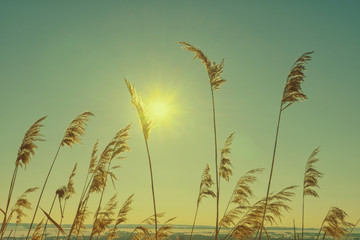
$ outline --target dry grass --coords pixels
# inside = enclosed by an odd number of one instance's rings
[[[307,99],[306,95],[302,91],[301,84],[304,80],[305,74],[304,76],[305,66],[306,63],[311,60],[310,54],[314,53],[312,52],[307,52],[302,55],[298,58],[297,58],[290,71],[287,78],[283,92],[282,98],[280,103],[280,107],[277,125],[276,132],[275,140],[271,165],[268,184],[266,196],[265,206],[261,225],[259,229],[260,233],[259,236],[259,240],[261,240],[261,236],[264,224],[266,214],[268,197],[269,196],[272,178],[277,147],[278,136],[279,134],[280,123],[282,112],[295,102]]]
[[[281,116],[282,112],[295,102],[307,99],[301,88],[301,84],[304,80],[305,65],[310,61],[312,52],[306,52],[296,60],[287,77],[281,101],[273,154],[269,180],[265,197],[252,203],[254,196],[252,185],[257,181],[257,174],[261,173],[264,169],[252,169],[239,178],[226,206],[222,219],[219,221],[220,180],[224,179],[228,183],[233,172],[230,156],[234,132],[229,135],[220,151],[220,161],[218,165],[214,91],[220,88],[225,81],[222,76],[224,61],[219,64],[210,61],[201,50],[186,42],[179,42],[185,50],[195,53],[194,59],[198,57],[204,65],[208,75],[211,89],[213,110],[216,194],[212,189],[214,184],[210,172],[210,167],[208,163],[202,174],[194,220],[189,238],[191,240],[197,217],[199,206],[206,197],[216,198],[216,214],[215,239],[217,240],[220,227],[227,228],[227,234],[222,240],[230,238],[241,240],[247,240],[251,238],[260,238],[263,230],[269,240],[265,225],[274,225],[280,223],[284,213],[291,210],[289,204],[292,200],[296,186],[287,187],[276,193],[271,193],[270,188],[276,151]],[[67,200],[75,194],[74,179],[77,169],[76,163],[69,177],[67,184],[56,190],[54,199],[48,213],[41,209],[48,220],[58,228],[58,238],[60,233],[69,239],[75,234],[77,238],[83,238],[82,233],[86,229],[85,222],[90,213],[87,205],[91,194],[101,194],[94,216],[90,239],[96,236],[106,235],[107,240],[117,239],[119,235],[119,225],[126,222],[134,199],[134,194],[128,197],[119,209],[116,193],[103,207],[102,203],[105,190],[111,180],[113,186],[118,177],[114,170],[120,168],[116,160],[124,159],[123,154],[131,149],[128,145],[129,133],[131,125],[125,127],[119,130],[106,146],[102,153],[98,157],[98,142],[96,142],[91,153],[90,161],[75,217],[69,233],[65,233],[61,226],[63,220]],[[151,118],[144,103],[132,84],[125,79],[131,98],[131,104],[136,108],[144,137],[148,157],[154,210],[154,214],[143,221],[134,230],[128,239],[139,240],[162,240],[170,237],[172,233],[174,217],[167,220],[158,228],[159,220],[164,217],[164,213],[157,213],[156,208],[155,194],[148,140],[153,127]],[[16,226],[20,224],[26,215],[25,211],[31,209],[31,204],[27,196],[38,188],[29,188],[17,199],[12,208],[10,208],[11,199],[15,184],[18,168],[28,166],[36,151],[38,141],[45,141],[40,131],[44,117],[36,121],[26,133],[18,151],[5,210],[0,209],[4,216],[0,232],[2,240],[7,225],[16,215]],[[77,116],[68,126],[58,148],[42,188],[28,233],[28,238],[48,179],[61,148],[65,146],[71,147],[77,143],[81,143],[87,123],[93,114],[86,111]],[[356,225],[349,222],[347,214],[341,208],[331,207],[320,226],[317,240],[323,232],[323,237],[330,236],[336,239],[342,239],[349,236]],[[314,165],[320,160],[316,157],[320,148],[316,148],[310,156],[306,164],[303,185],[302,234],[303,239],[304,217],[304,202],[305,196],[319,197],[316,190],[319,186],[318,181],[323,175]],[[42,232],[43,219],[37,225],[31,236],[32,239],[40,240],[46,237],[46,223]],[[60,214],[60,220],[59,225],[51,214],[56,198],[59,202]],[[154,225],[154,231],[145,224]],[[16,237],[16,227],[13,236]]]
[[[217,151],[218,151],[217,141],[216,118],[214,90],[219,89],[222,84],[226,81],[222,77],[224,62],[224,60],[219,64],[210,61],[202,51],[198,48],[188,43],[184,42],[179,42],[179,44],[184,45],[183,49],[191,52],[195,53],[194,59],[199,58],[204,65],[208,74],[210,86],[211,86],[212,107],[213,119],[214,143],[215,165],[216,192],[216,210],[215,233],[215,240],[218,240],[219,226],[219,207],[220,185],[220,181],[218,161],[218,155]],[[225,173],[229,174],[230,172]]]

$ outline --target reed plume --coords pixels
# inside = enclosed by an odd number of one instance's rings
[[[291,186],[285,188],[277,193],[273,194],[269,194],[268,199],[268,204],[265,197],[251,206],[244,215],[238,222],[229,232],[224,239],[224,240],[230,237],[235,238],[239,240],[245,240],[251,238],[259,228],[262,223],[264,209],[267,203],[268,210],[265,217],[265,221],[270,224],[274,224],[278,221],[281,221],[282,216],[282,212],[287,211],[291,209],[288,203],[294,195],[294,190],[297,186]]]
[[[162,240],[170,236],[172,228],[173,227],[169,224],[176,218],[174,217],[169,219],[159,228],[158,232],[158,236],[154,235],[152,237],[152,232],[147,226],[141,225],[137,226],[134,230],[133,233],[136,232],[136,235],[132,237],[132,233],[128,239],[137,240],[152,240],[157,238],[160,240]],[[154,225],[156,221],[154,215],[152,215],[141,222],[141,224],[143,224]],[[157,219],[164,217],[165,213],[158,213],[157,215]]]
[[[306,70],[305,66],[307,62],[308,62],[312,59],[310,55],[314,52],[312,51],[305,53],[298,58],[296,60],[291,68],[286,80],[284,88],[282,97],[280,103],[280,109],[279,111],[277,127],[273,152],[271,167],[268,184],[266,196],[266,202],[264,210],[262,222],[259,230],[260,232],[259,236],[259,240],[261,240],[261,236],[267,208],[267,200],[270,190],[271,183],[274,165],[276,153],[278,136],[279,132],[281,116],[283,111],[294,103],[302,100],[306,100],[307,96],[303,93],[301,88],[301,84],[304,80],[305,77],[304,72]]]
[[[221,150],[221,158],[219,170],[219,175],[228,182],[230,178],[231,175],[232,177],[232,168],[231,170],[232,165],[230,160],[229,155],[231,152],[231,147],[234,133],[231,133],[227,138],[225,142],[224,146]]]
[[[306,164],[304,176],[303,188],[303,192],[302,219],[302,238],[303,240],[304,226],[304,206],[305,196],[308,196],[319,197],[318,194],[314,188],[319,188],[318,181],[323,175],[323,174],[316,169],[314,165],[316,163],[319,161],[319,158],[316,158],[316,154],[317,155],[319,151],[319,147],[317,147],[311,154]]]
[[[185,42],[177,42],[180,44],[184,45],[183,49],[192,52],[196,55],[192,58],[194,59],[199,58],[204,65],[208,74],[211,87],[215,90],[219,89],[220,87],[226,80],[223,79],[221,75],[223,72],[224,60],[222,60],[220,64],[216,64],[215,62],[211,62],[201,50],[190,44]]]
[[[127,144],[127,141],[129,137],[129,130],[132,125],[129,125],[119,131],[108,145],[103,153],[100,158],[98,165],[99,168],[95,170],[93,185],[90,188],[90,194],[93,186],[99,191],[101,191],[101,195],[98,206],[100,210],[103,197],[109,175],[114,187],[115,188],[114,180],[117,180],[116,176],[112,171],[109,171],[120,167],[117,165],[111,166],[112,161],[115,159],[124,159],[121,155],[123,153],[130,150]],[[94,225],[97,220],[98,215],[98,211],[97,211],[94,218]],[[91,240],[93,235],[91,235],[89,240]],[[110,151],[107,150],[110,149]],[[107,165],[107,170],[106,168]]]
[[[145,140],[148,140],[150,133],[151,129],[153,128],[153,124],[150,115],[143,102],[141,96],[137,94],[135,87],[129,81],[125,79],[125,82],[128,88],[128,90],[131,96],[131,101],[130,99],[131,104],[135,107],[137,111],[139,116],[140,122]]]
[[[323,221],[321,226],[317,237],[316,240],[319,238],[321,231],[324,231],[324,234],[327,234],[331,236],[335,239],[343,239],[343,238],[348,232],[347,228],[349,228],[353,227],[353,224],[352,224],[346,220],[347,216],[346,212],[339,208],[335,207],[331,207]]]
[[[94,114],[90,112],[86,111],[79,115],[73,120],[72,121],[67,128],[66,127],[65,133],[60,143],[49,170],[43,185],[37,204],[34,213],[26,238],[26,240],[29,238],[30,232],[35,219],[40,202],[50,175],[58,155],[61,148],[62,147],[68,145],[66,146],[72,147],[73,144],[77,143],[81,143],[81,137],[84,136],[85,132],[85,127],[91,116],[94,116]]]
[[[77,164],[77,163],[75,164],[68,181],[67,185],[62,187],[59,189],[58,190],[58,194],[59,204],[61,215],[59,226],[60,226],[61,228],[67,201],[67,200],[71,198],[74,193],[75,195],[74,181],[75,180],[73,180],[76,174]],[[60,230],[58,230],[57,236],[57,240],[59,238]],[[62,202],[63,200],[63,204],[62,206]]]
[[[118,226],[122,223],[126,222],[128,213],[131,209],[130,205],[132,204],[134,194],[132,194],[124,203],[120,209],[116,218],[115,221],[114,227],[112,228],[106,238],[108,240],[112,240],[118,237]]]
[[[26,167],[30,162],[31,158],[35,153],[35,149],[37,148],[36,141],[45,141],[42,134],[39,133],[42,126],[43,128],[42,122],[47,116],[41,118],[31,125],[27,132],[26,132],[21,145],[20,145],[15,163],[15,166],[12,178],[8,195],[7,204],[5,210],[6,211],[2,210],[4,216],[2,224],[0,231],[0,239],[2,239],[4,233],[7,226],[7,222],[9,222],[7,218],[11,200],[14,188],[18,170],[19,166],[22,167],[22,166]]]
[[[174,226],[170,225],[170,223],[177,218],[175,217],[172,218],[168,219],[159,229],[157,238],[160,240],[162,240],[170,237],[170,236],[172,232],[170,231],[174,228],[172,227]]]
[[[215,62],[211,62],[201,50],[190,44],[185,42],[178,42],[179,44],[184,45],[183,49],[191,52],[195,53],[194,59],[199,58],[204,65],[208,74],[211,89],[212,105],[213,118],[214,140],[214,150],[215,160],[216,192],[216,209],[215,240],[218,240],[219,226],[218,227],[219,219],[219,180],[217,148],[217,143],[216,120],[215,107],[214,90],[219,89],[222,84],[226,81],[222,77],[224,63],[223,59],[220,64],[216,64]]]
[[[348,239],[352,233],[353,231],[360,221],[360,219],[358,219],[358,221],[354,224],[353,225],[351,229],[348,233],[346,237],[346,239]]]
[[[199,207],[202,200],[202,199],[208,197],[206,196],[216,197],[216,194],[211,190],[211,186],[214,184],[211,178],[209,164],[207,164],[206,167],[203,172],[201,181],[199,189],[199,194],[198,196],[196,208],[195,215],[191,232],[190,236],[190,240],[191,240],[197,216]]]
[[[153,176],[151,160],[150,151],[149,152],[148,141],[150,131],[153,125],[150,116],[145,107],[142,100],[141,96],[137,94],[135,87],[128,81],[125,78],[125,82],[128,88],[131,98],[131,103],[137,110],[142,128],[148,159],[150,173],[153,202],[154,215],[155,219],[155,236],[156,240],[158,240],[157,237],[157,219],[156,206],[155,193]]]
[[[15,238],[16,234],[17,226],[21,223],[23,218],[27,216],[24,211],[26,210],[30,210],[31,208],[31,202],[28,200],[27,195],[30,193],[35,192],[38,188],[36,187],[34,188],[30,188],[25,191],[20,197],[18,197],[13,208],[10,210],[9,215],[7,219],[7,222],[2,224],[4,224],[7,225],[11,220],[15,213],[16,217],[16,223],[15,227],[14,236]]]
[[[250,185],[256,182],[257,178],[256,174],[262,173],[264,169],[260,168],[256,168],[258,169],[253,169],[249,171],[239,178],[226,207],[224,214],[222,218],[219,223],[220,229],[223,227],[229,228],[231,226],[235,225],[235,222],[243,211],[247,209],[250,204],[250,198],[254,197],[254,195]],[[235,204],[237,206],[232,209],[229,212],[228,209],[231,204]]]
[[[32,236],[32,240],[41,240],[42,236],[41,232],[42,226],[44,220],[42,219],[37,225]]]
[[[117,201],[116,199],[117,195],[115,194],[108,202],[103,209],[98,208],[97,213],[97,217],[95,220],[91,234],[89,239],[91,239],[95,235],[99,236],[103,233],[108,229],[110,224],[115,220],[114,216],[115,214],[115,210],[117,206]]]
[[[86,206],[89,198],[90,192],[90,188],[93,183],[93,179],[96,171],[102,171],[97,169],[99,164],[97,153],[98,151],[98,140],[94,145],[91,155],[90,161],[87,174],[82,192],[74,219],[69,232],[68,238],[69,240],[74,230],[74,232],[77,236],[81,234],[84,229],[85,231],[86,227],[84,223],[84,222],[88,215],[88,211]],[[107,156],[110,154],[108,153],[111,149],[108,143],[108,146],[107,146],[102,154],[102,156],[106,155]],[[106,152],[107,154],[103,153]],[[90,175],[90,180],[89,178]],[[96,191],[91,191],[94,192]]]

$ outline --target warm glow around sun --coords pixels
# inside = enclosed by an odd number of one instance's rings
[[[148,110],[154,125],[156,126],[165,125],[169,127],[169,126],[173,125],[173,121],[178,110],[176,106],[174,98],[174,94],[165,93],[160,91],[161,90],[157,90],[152,93],[150,98],[149,101]]]
[[[168,107],[166,103],[166,102],[159,100],[153,103],[152,102],[151,109],[151,113],[154,118],[164,118],[168,112]]]

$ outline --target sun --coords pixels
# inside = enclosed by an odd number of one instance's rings
[[[148,112],[152,121],[153,125],[156,127],[174,127],[175,119],[177,119],[178,111],[178,104],[176,104],[176,97],[173,92],[163,91],[157,89],[152,91],[149,98],[148,107]]]
[[[165,101],[161,100],[157,100],[153,102],[150,107],[151,107],[150,111],[153,118],[158,119],[165,118],[166,116],[169,112],[168,105]]]

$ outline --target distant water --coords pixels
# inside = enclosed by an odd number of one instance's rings
[[[267,230],[270,237],[274,239],[293,239],[294,233],[293,228],[287,227],[268,227]],[[194,235],[202,235],[201,239],[209,239],[214,231],[214,227],[210,226],[196,226],[194,230]],[[173,229],[172,231],[174,235],[183,236],[189,235],[191,231],[191,225],[173,225]],[[16,238],[26,237],[30,224],[22,224],[17,227],[16,232]],[[129,234],[139,225],[135,224],[124,224],[119,226],[119,230],[121,231],[123,235],[129,236]],[[316,237],[319,229],[313,228],[306,228],[305,231],[305,239],[312,239]],[[51,224],[47,224],[47,235],[49,238],[57,236],[57,229]],[[356,240],[360,240],[360,228],[355,228],[350,239]],[[15,229],[15,224],[9,224],[9,225],[4,236],[7,237],[12,230],[11,236],[13,236]],[[89,236],[90,234],[91,225],[87,225],[88,228],[89,229],[83,232],[83,236]],[[69,232],[71,225],[64,224],[63,228],[65,232]],[[228,232],[227,229],[223,229],[219,234],[225,234]],[[301,229],[296,229],[296,233],[301,233]],[[149,224],[147,227],[152,228]]]

